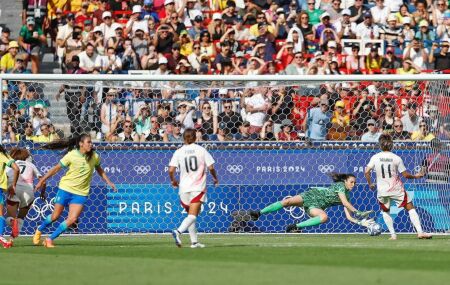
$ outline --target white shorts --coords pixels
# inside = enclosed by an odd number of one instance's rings
[[[184,208],[185,208],[187,212],[191,203],[204,202],[206,202],[206,192],[189,192],[185,193],[179,193],[180,198],[180,202],[183,207]]]
[[[412,200],[409,196],[406,191],[400,193],[388,196],[378,197],[377,198],[378,201],[382,210],[385,211],[389,211],[391,205],[391,201],[395,202],[396,206],[399,208],[405,207],[406,205],[412,201]]]
[[[8,200],[14,202],[18,202],[19,204],[19,208],[23,208],[31,205],[33,202],[35,198],[34,197],[34,191],[31,189],[16,188],[15,194],[12,198],[8,198]]]

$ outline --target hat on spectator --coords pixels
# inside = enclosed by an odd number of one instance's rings
[[[175,120],[177,121],[175,121],[171,124],[175,127],[183,127],[183,124],[179,121]]]
[[[10,41],[8,47],[8,49],[15,48],[19,48],[18,42],[16,41]]]
[[[203,22],[203,17],[201,15],[197,15],[196,17],[195,15],[194,21],[197,22]]]
[[[188,35],[188,34],[187,30],[183,30],[180,32],[180,36],[187,35]]]
[[[36,90],[35,86],[31,85],[29,85],[27,89],[29,92],[36,92]]]
[[[121,24],[117,23],[113,23],[111,26],[112,30],[114,30],[114,31],[118,29],[123,29],[123,26]]]
[[[35,25],[35,19],[32,17],[28,17],[26,20],[26,24],[29,25]]]
[[[327,46],[330,47],[337,48],[337,43],[334,41],[328,41]]]
[[[220,13],[214,13],[212,19],[215,20],[222,20],[222,17]]]
[[[339,107],[344,108],[345,107],[345,103],[344,102],[340,100],[341,101],[337,101],[335,104],[335,107]]]
[[[242,57],[244,57],[244,53],[241,51],[237,51],[235,54],[236,59],[237,58]]]
[[[329,17],[330,19],[330,14],[327,12],[325,12],[320,15],[320,20],[321,20],[326,17]]]
[[[411,24],[411,18],[409,17],[404,17],[402,21],[404,25],[405,24]]]
[[[277,8],[276,12],[277,14],[282,13],[284,13],[284,9],[281,7],[279,8]]]
[[[44,109],[44,105],[40,103],[36,104],[33,106],[33,108],[38,109]]]
[[[96,26],[93,30],[94,33],[99,32],[103,33],[103,31],[101,27],[100,26]]]
[[[167,64],[168,62],[168,61],[166,57],[161,57],[158,59],[158,63],[159,65],[163,64]]]
[[[341,14],[343,15],[347,15],[350,16],[351,15],[351,11],[348,9],[344,9]]]
[[[153,4],[153,0],[144,0],[143,4],[144,2],[144,6],[151,6]]]
[[[219,89],[219,95],[227,95],[228,94],[228,90],[224,88],[220,88],[222,89]]]
[[[62,14],[63,12],[61,8],[57,8],[55,13],[58,14]]]
[[[247,39],[250,41],[256,41],[257,39],[257,37],[252,35]]]
[[[107,17],[112,17],[112,16],[111,12],[107,11],[104,11],[102,14],[102,19],[105,19]]]
[[[5,27],[2,29],[2,33],[11,33],[10,29],[7,27]]]
[[[374,119],[370,119],[367,121],[367,125],[376,125],[376,121]]]
[[[387,17],[387,22],[393,21],[397,21],[397,16],[396,18],[395,14],[389,14],[388,19]]]
[[[87,2],[82,2],[82,7],[88,7],[89,5],[89,3]]]
[[[87,18],[84,22],[84,25],[92,25],[92,20],[88,19]]]
[[[314,53],[314,57],[321,57],[322,56],[322,52],[320,51],[318,51]]]
[[[17,60],[24,61],[24,55],[22,54],[17,54],[15,57],[16,62]]]
[[[116,96],[118,92],[116,89],[111,88],[111,90],[110,88],[106,94],[108,95],[112,95]]]
[[[328,99],[323,98],[323,99],[320,100],[320,104],[322,105],[326,105],[329,106],[329,103]]]
[[[429,25],[429,23],[425,20],[421,20],[419,23],[419,27],[428,27]]]
[[[290,126],[294,125],[293,124],[291,120],[289,119],[284,119],[283,121],[282,119],[281,126],[281,127]]]
[[[364,13],[363,17],[366,18],[372,18],[372,14],[368,11],[365,13]]]
[[[370,49],[370,51],[374,51],[378,52],[378,47],[374,46],[373,45]]]
[[[165,6],[170,4],[174,3],[174,0],[165,0],[164,3]]]
[[[450,41],[448,40],[442,40],[441,42],[441,46],[449,46],[450,45]]]
[[[191,103],[187,101],[181,101],[178,105],[177,107],[184,106],[189,106],[194,107],[194,104]]]
[[[132,14],[139,13],[143,12],[142,11],[142,9],[140,5],[134,5],[132,9]]]
[[[181,47],[180,43],[176,42],[172,44],[172,49],[180,49]]]
[[[73,19],[75,19],[75,15],[72,13],[68,13],[70,14],[67,14],[66,18],[69,19],[75,20]]]

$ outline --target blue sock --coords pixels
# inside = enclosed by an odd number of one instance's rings
[[[45,228],[53,223],[53,221],[51,219],[51,215],[48,215],[44,220],[40,226],[39,225],[38,230],[42,232]]]
[[[6,221],[4,217],[2,216],[0,216],[0,236],[2,236],[4,232],[6,224]]]
[[[53,233],[51,234],[50,239],[53,240],[57,238],[61,234],[65,231],[66,231],[68,227],[66,221],[63,221]]]

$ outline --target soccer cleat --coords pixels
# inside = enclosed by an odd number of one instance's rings
[[[18,220],[15,218],[11,220],[11,229],[12,229],[11,233],[11,237],[14,238],[18,237],[19,235],[19,227]]]
[[[35,245],[39,245],[40,243],[41,235],[42,233],[37,229],[33,237],[33,244]]]
[[[288,225],[286,228],[286,233],[301,233],[301,229],[296,226],[298,225],[294,224],[290,224],[292,225]]]
[[[388,239],[391,240],[397,240],[397,235],[396,234],[392,234],[390,238]]]
[[[54,248],[55,246],[53,242],[54,241],[49,238],[45,239],[43,242],[43,246],[47,248]]]
[[[205,245],[197,242],[196,243],[192,243],[190,247],[193,248],[205,248]]]
[[[251,210],[249,211],[249,215],[250,215],[252,220],[254,221],[258,220],[261,215],[262,214],[258,211],[256,211]]]
[[[172,233],[172,235],[175,241],[176,246],[180,248],[182,245],[181,237],[181,233],[177,230],[173,230]]]
[[[4,248],[8,248],[12,247],[12,241],[9,241],[4,238],[5,237],[0,236],[0,243],[3,247]]]
[[[427,233],[420,233],[422,234],[418,234],[418,238],[421,239],[432,239],[432,235]]]

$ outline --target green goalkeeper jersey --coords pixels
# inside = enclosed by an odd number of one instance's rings
[[[314,208],[325,209],[332,206],[339,205],[343,205],[338,195],[340,193],[344,193],[349,200],[349,192],[346,188],[343,182],[339,182],[335,183],[328,187],[313,187],[309,189],[305,192],[300,194],[304,201],[303,207],[308,211],[309,209]]]

